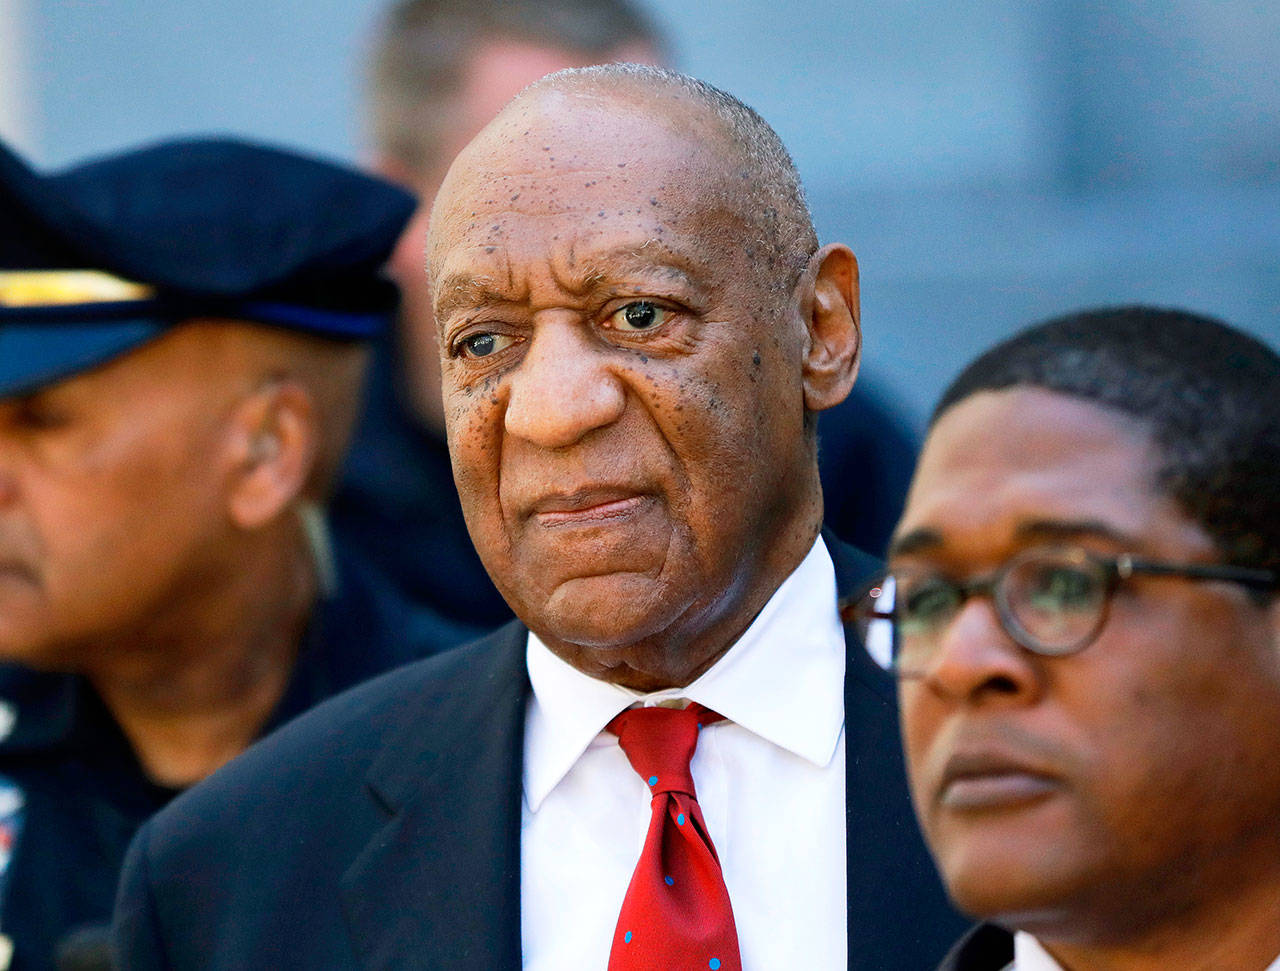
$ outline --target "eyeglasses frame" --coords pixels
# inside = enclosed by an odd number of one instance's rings
[[[991,599],[1002,628],[1020,647],[1036,655],[1050,657],[1068,656],[1080,652],[1093,643],[1106,623],[1113,595],[1120,584],[1135,576],[1160,576],[1196,580],[1231,582],[1257,591],[1274,592],[1280,589],[1280,573],[1271,570],[1222,564],[1191,564],[1152,560],[1128,552],[1107,557],[1081,547],[1037,546],[1021,551],[1008,559],[987,576],[962,583],[947,581],[960,597],[957,613],[974,596],[982,595]],[[1050,550],[1066,553],[1088,560],[1103,569],[1105,580],[1102,609],[1093,628],[1079,640],[1065,647],[1047,646],[1040,643],[1027,632],[997,590],[1012,568],[1027,555]],[[849,603],[851,618],[861,617],[870,620],[885,620],[895,625],[892,657],[894,664],[889,670],[902,674],[897,667],[897,637],[895,613],[864,609],[872,590],[894,574],[892,570],[887,570],[864,588],[863,594]]]

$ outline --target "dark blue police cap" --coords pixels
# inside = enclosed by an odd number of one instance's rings
[[[223,138],[170,141],[42,176],[0,143],[0,397],[27,392],[104,362],[155,337],[177,322],[195,317],[228,318],[256,322],[336,339],[361,340],[378,335],[395,309],[398,292],[380,272],[416,205],[412,197],[398,188],[348,168],[269,147]]]

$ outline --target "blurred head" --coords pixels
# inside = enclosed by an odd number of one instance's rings
[[[442,432],[438,355],[424,268],[425,238],[430,205],[452,158],[525,86],[545,75],[565,68],[612,62],[661,63],[664,59],[664,41],[642,10],[629,0],[399,0],[385,14],[372,44],[367,83],[366,121],[375,170],[418,194],[423,203],[395,251],[391,267],[404,293],[400,335],[409,398],[421,420]]]
[[[445,411],[455,476],[471,536],[495,583],[516,612],[556,652],[591,675],[641,687],[687,683],[725,650],[809,549],[822,521],[812,413],[843,400],[854,380],[859,345],[856,262],[845,246],[818,248],[794,169],[775,133],[749,108],[704,83],[650,68],[614,66],[553,74],[521,95],[463,151],[451,169],[434,208],[427,251],[442,351]]]
[[[337,469],[356,410],[365,347],[240,322],[199,319],[178,325],[163,335],[104,364],[20,394],[0,398],[0,658],[39,667],[80,671],[105,662],[104,652],[151,629],[164,629],[223,594],[231,579],[262,555],[280,557],[284,549],[305,556],[296,519],[299,503],[322,501]]]
[[[278,149],[226,139],[190,139],[120,153],[52,174],[40,174],[0,145],[0,658],[52,669],[83,671],[161,648],[172,656],[185,641],[201,644],[202,624],[221,631],[246,612],[246,595],[267,612],[304,608],[323,573],[311,562],[297,513],[325,499],[354,421],[367,340],[386,327],[398,295],[380,271],[413,208],[410,195],[360,172]]]
[[[1177,311],[1136,307],[1080,313],[1024,331],[971,364],[942,396],[890,552],[890,573],[914,578],[916,599],[899,603],[926,624],[955,586],[996,579],[995,599],[1031,612],[1034,632],[1051,639],[1078,614],[1102,612],[1095,631],[1057,656],[1034,651],[985,590],[944,608],[927,645],[899,679],[903,731],[916,809],[949,890],[964,911],[1055,941],[1124,944],[1227,904],[1246,886],[1274,878],[1280,836],[1280,615],[1275,582],[1244,583],[1215,578],[1223,564],[1252,569],[1264,578],[1280,564],[1280,358],[1263,344],[1216,321]],[[1070,562],[1112,564],[1101,598]]]

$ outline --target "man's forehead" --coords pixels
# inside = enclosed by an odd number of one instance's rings
[[[1136,543],[1143,541],[1200,544],[1200,529],[1159,485],[1158,473],[1162,458],[1148,427],[1122,413],[1073,397],[1033,387],[980,392],[958,403],[938,420],[925,442],[894,545],[896,551],[917,531],[943,546],[952,541],[995,547],[1036,533],[1047,534],[1044,524],[1058,523],[1063,539],[1072,533],[1123,536]]]
[[[599,99],[573,97],[564,103],[581,112],[575,115],[549,110],[562,104],[557,95],[539,103],[539,109],[527,117],[513,112],[491,126],[458,158],[438,198],[428,234],[432,277],[439,281],[455,258],[467,262],[520,261],[552,246],[569,257],[650,265],[658,263],[680,267],[701,259],[713,226],[718,239],[735,238],[745,217],[740,190],[714,150],[688,132],[661,122],[651,125],[645,114],[610,111]]]
[[[579,91],[544,90],[525,94],[512,103],[459,154],[447,175],[436,204],[436,220],[467,207],[476,196],[489,196],[497,185],[530,184],[548,176],[607,175],[619,191],[665,181],[672,190],[722,177],[728,169],[728,153],[716,142],[713,125],[689,125],[690,104],[659,96],[647,100],[633,92],[617,92],[594,89]],[[572,205],[572,199],[544,199],[546,206]]]

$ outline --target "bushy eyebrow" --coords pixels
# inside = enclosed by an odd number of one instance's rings
[[[436,284],[434,291],[436,295],[435,314],[438,318],[443,318],[459,308],[480,308],[492,305],[512,302],[511,294],[505,294],[495,286],[491,277],[473,277],[463,274],[453,274],[444,278]]]
[[[1077,541],[1083,539],[1106,539],[1121,545],[1133,545],[1135,538],[1100,520],[1062,520],[1045,518],[1020,523],[1015,530],[1015,537],[1020,541]],[[944,537],[941,531],[931,527],[921,527],[894,539],[889,548],[887,558],[917,554],[935,550],[945,545]]]
[[[895,537],[887,552],[887,558],[918,553],[937,548],[943,545],[943,536],[938,530],[930,528],[918,528],[899,537]]]
[[[556,281],[570,293],[584,294],[614,282],[623,286],[629,281],[659,280],[701,296],[707,285],[698,283],[698,269],[692,261],[659,247],[650,248],[650,241],[638,247],[628,246],[574,259],[571,250],[569,264],[555,267]],[[479,308],[500,304],[518,302],[521,297],[513,280],[508,280],[505,285],[491,274],[477,276],[463,272],[448,273],[435,284],[436,314],[442,318],[460,308]]]
[[[1105,539],[1124,545],[1132,545],[1136,538],[1101,520],[1069,520],[1041,519],[1026,522],[1019,525],[1014,534],[1020,539],[1039,539],[1061,541],[1087,539]]]

